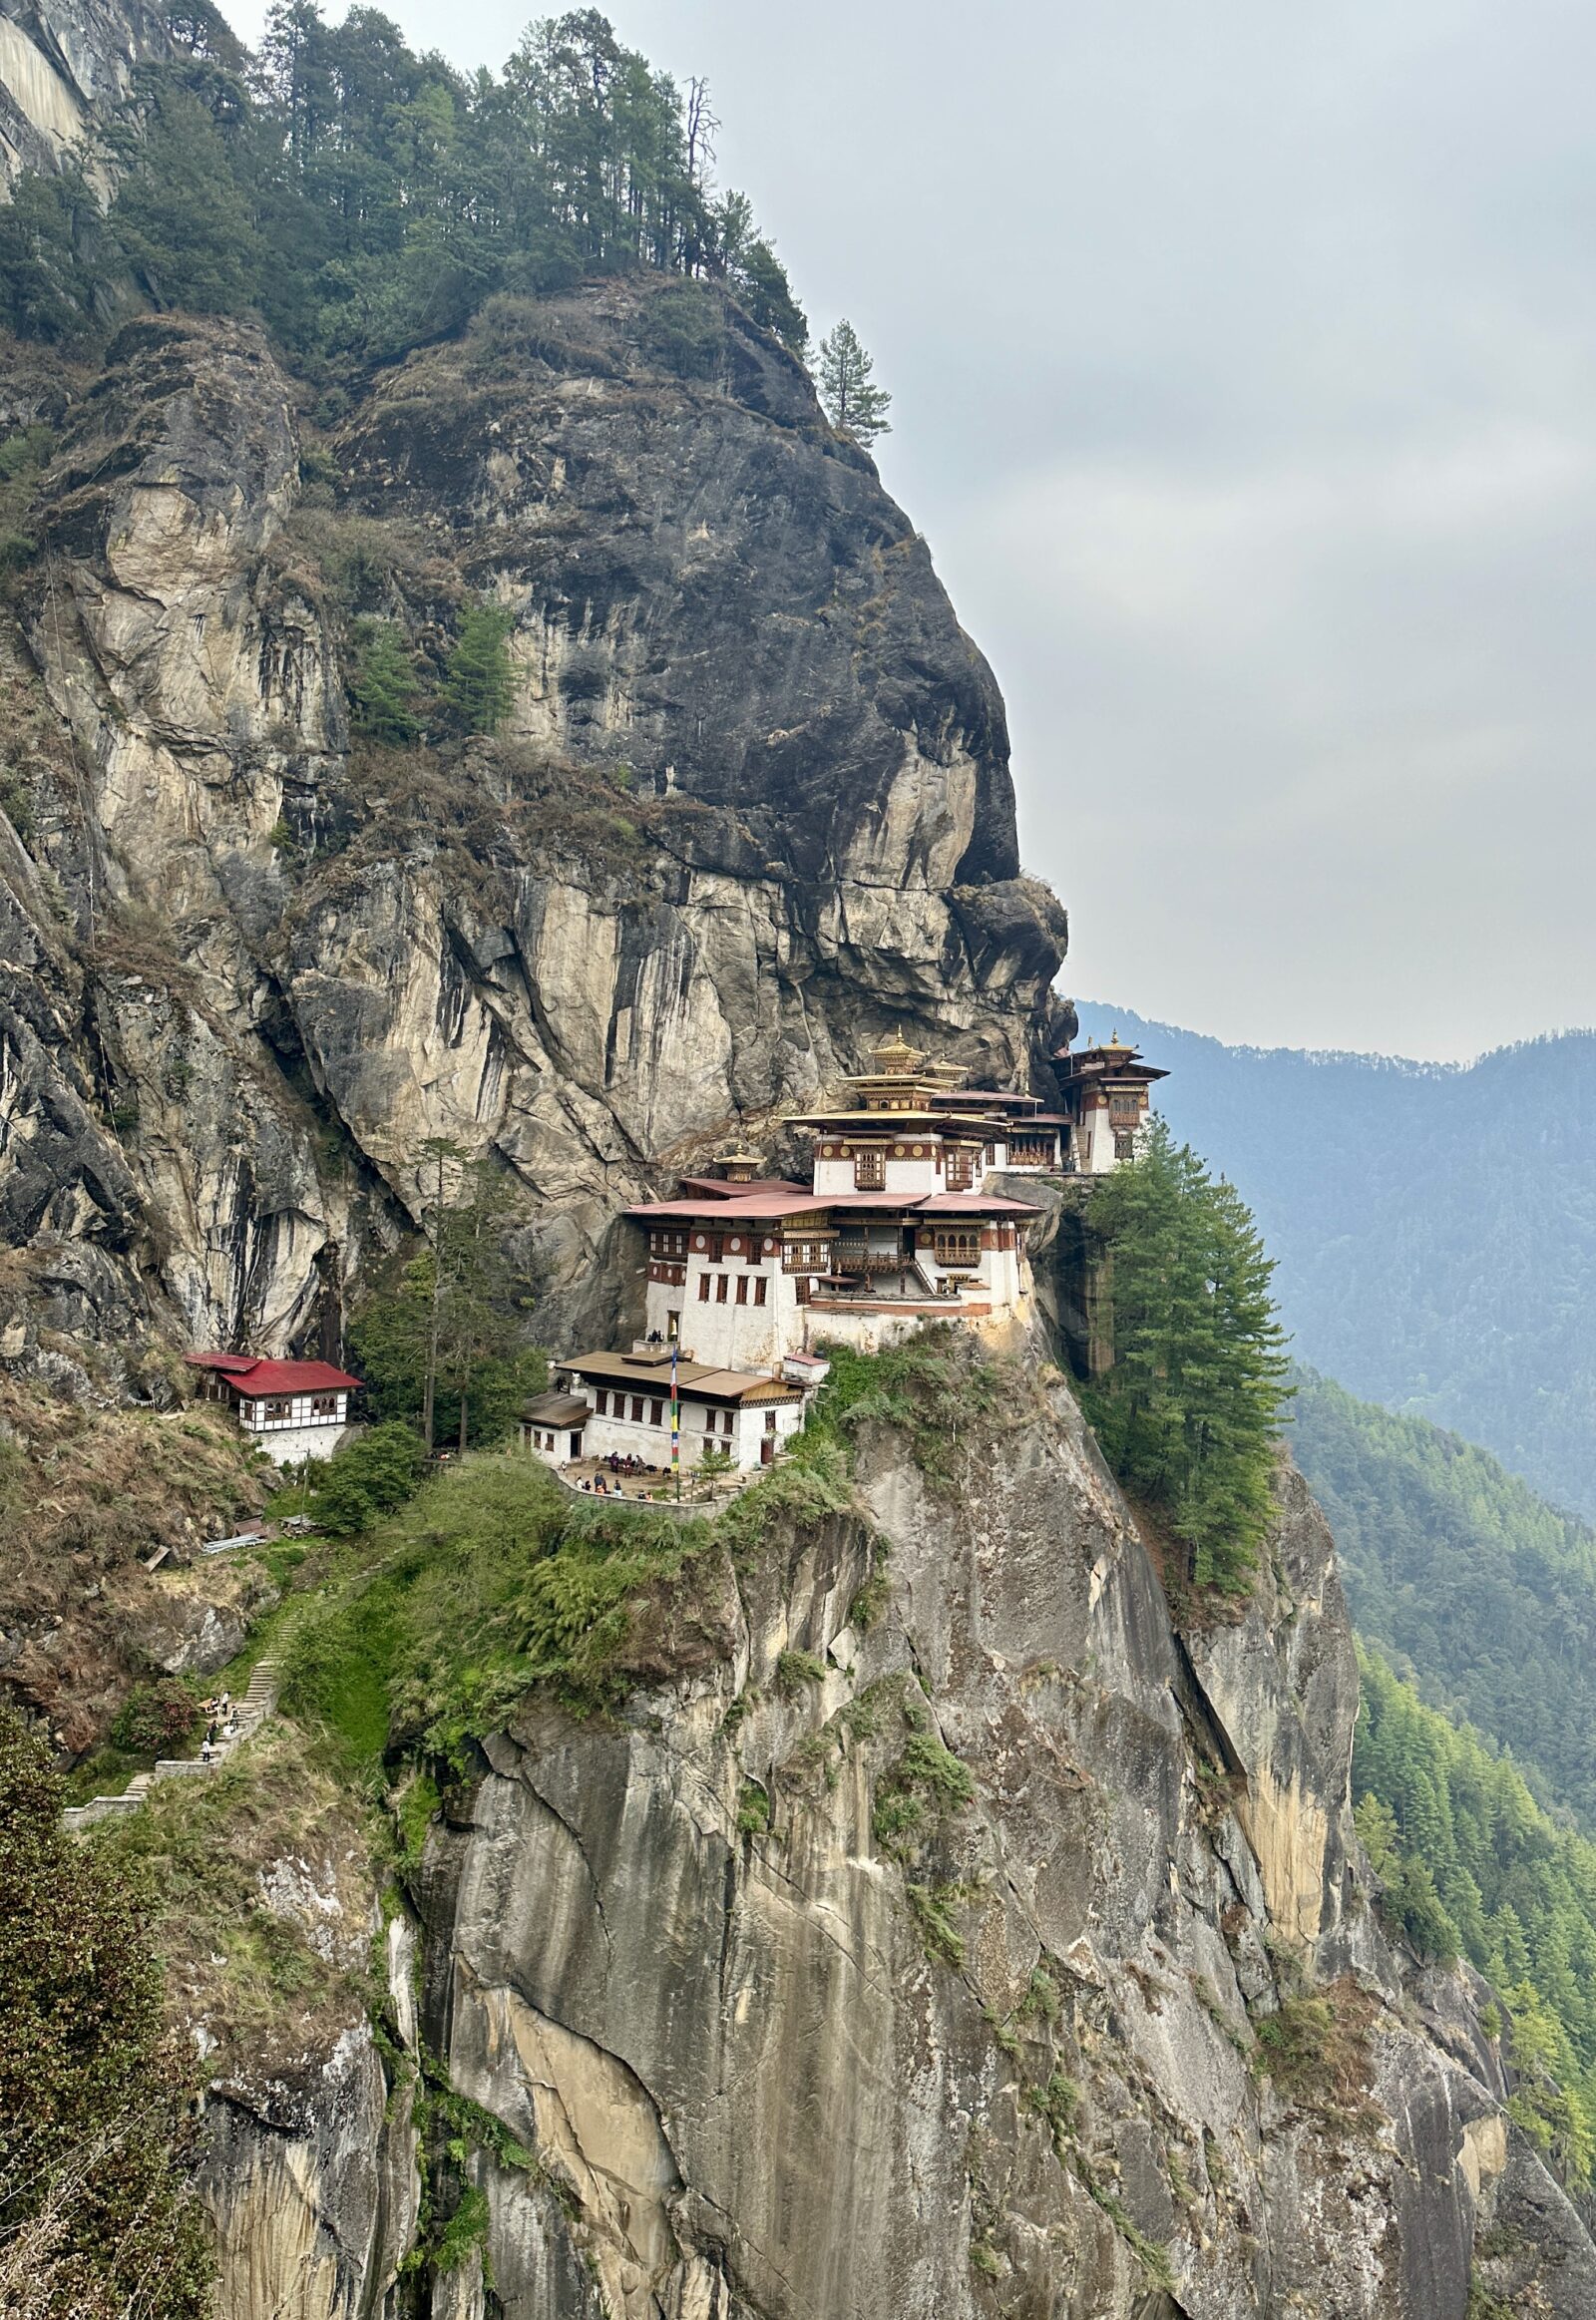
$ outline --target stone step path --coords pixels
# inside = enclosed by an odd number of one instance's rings
[[[257,1662],[244,1695],[233,1705],[239,1729],[231,1740],[218,1742],[208,1763],[199,1758],[159,1759],[152,1770],[134,1774],[123,1793],[98,1795],[82,1806],[65,1808],[63,1815],[64,1827],[75,1832],[107,1819],[125,1816],[139,1810],[154,1784],[171,1778],[201,1777],[216,1769],[233,1749],[252,1737],[275,1709],[280,1685],[280,1664],[269,1659]]]

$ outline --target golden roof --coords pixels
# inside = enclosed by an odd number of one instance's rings
[[[926,1059],[925,1052],[912,1047],[905,1039],[900,1024],[891,1036],[878,1044],[870,1051],[878,1074],[896,1076],[912,1074]]]

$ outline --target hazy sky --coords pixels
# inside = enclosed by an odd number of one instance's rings
[[[940,0],[625,0],[611,11],[620,35],[677,75],[707,73],[720,117],[719,179],[749,191],[818,329],[848,313],[897,399],[881,470],[931,544],[964,622],[994,662],[1009,706],[1025,859],[1069,904],[1075,934],[1065,983],[1228,1038],[1450,1055],[1596,1017],[1596,947],[1589,921],[1596,743],[1596,142],[1589,133],[1596,18],[1587,0],[1322,0],[1312,11],[1271,0],[1004,0],[981,10]],[[392,10],[412,38],[467,65],[500,63],[526,21],[522,6],[406,0]]]

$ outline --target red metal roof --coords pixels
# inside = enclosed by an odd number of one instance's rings
[[[1034,1205],[978,1192],[964,1193],[944,1192],[922,1198],[916,1206],[916,1213],[1001,1215],[1035,1215],[1041,1213]]]
[[[359,1390],[362,1380],[329,1364],[314,1360],[283,1360],[209,1353],[191,1353],[185,1358],[196,1366],[217,1369],[229,1385],[244,1394],[276,1394],[343,1389]]]
[[[692,1202],[664,1202],[636,1205],[625,1212],[632,1220],[667,1219],[674,1221],[702,1221],[718,1230],[728,1223],[773,1221],[794,1213],[894,1211],[909,1215],[926,1211],[1036,1214],[1035,1206],[980,1192],[927,1194],[881,1190],[868,1192],[761,1195],[747,1202],[717,1204],[711,1214]]]
[[[751,1179],[741,1182],[717,1178],[685,1177],[678,1181],[682,1195],[706,1194],[719,1204],[745,1198],[801,1192],[806,1189],[790,1180],[778,1179]]]
[[[815,1194],[812,1190],[792,1187],[780,1192],[762,1192],[734,1199],[693,1199],[645,1203],[632,1206],[625,1213],[633,1219],[705,1220],[720,1229],[724,1224],[740,1220],[759,1221],[779,1219],[787,1215],[829,1206],[828,1196]]]

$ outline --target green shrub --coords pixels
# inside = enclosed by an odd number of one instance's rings
[[[1056,2151],[1062,2156],[1064,2146],[1073,2134],[1079,2107],[1080,2091],[1075,2082],[1060,2069],[1055,2068],[1043,2084],[1026,2088],[1020,2100],[1023,2111],[1047,2125]]]
[[[721,307],[714,293],[696,282],[684,281],[667,286],[647,302],[641,331],[645,350],[657,364],[684,379],[712,376],[723,355],[726,334]]]
[[[762,1834],[768,1829],[771,1816],[771,1800],[768,1792],[759,1782],[747,1781],[742,1786],[736,1822],[739,1832],[746,1834]]]
[[[873,1820],[873,1831],[883,1850],[899,1860],[911,1857],[923,1835],[972,1802],[976,1785],[966,1765],[928,1729],[914,1730],[897,1763],[878,1781]]]
[[[201,2320],[209,2311],[209,2253],[188,2177],[192,2065],[164,2031],[162,1979],[148,1928],[152,1902],[144,1884],[96,1843],[79,1843],[63,1831],[61,1783],[50,1769],[45,1747],[7,1707],[0,1710],[0,2222],[9,2267],[20,2265],[35,2320],[106,2320],[136,2310],[151,2320]]]
[[[481,1457],[429,1484],[391,1528],[400,1568],[414,1572],[395,1608],[401,1644],[392,1691],[399,1728],[412,1742],[445,1759],[462,1760],[467,1743],[496,1727],[520,1696],[542,1687],[578,1715],[609,1706],[625,1687],[625,1652],[636,1602],[646,1589],[691,1584],[695,1566],[714,1541],[708,1523],[576,1501],[534,1460]]]
[[[797,1693],[807,1685],[824,1682],[827,1672],[825,1663],[814,1654],[802,1651],[786,1650],[779,1655],[776,1667],[776,1680],[779,1687],[790,1693]]]
[[[890,1600],[890,1583],[884,1571],[875,1568],[857,1591],[849,1607],[848,1625],[862,1635],[867,1634],[878,1624]]]
[[[198,1739],[204,1722],[195,1691],[179,1678],[167,1678],[137,1686],[112,1726],[111,1739],[115,1745],[137,1755],[168,1756]]]
[[[968,1897],[965,1887],[956,1883],[933,1888],[911,1881],[906,1888],[907,1897],[921,1934],[927,1958],[961,1971],[965,1963],[966,1953],[964,1938],[951,1913],[953,1907]]]
[[[320,1527],[336,1537],[350,1536],[370,1528],[381,1516],[395,1510],[413,1494],[422,1473],[426,1453],[419,1437],[405,1424],[389,1421],[363,1430],[318,1468],[314,1476],[314,1516]]]

